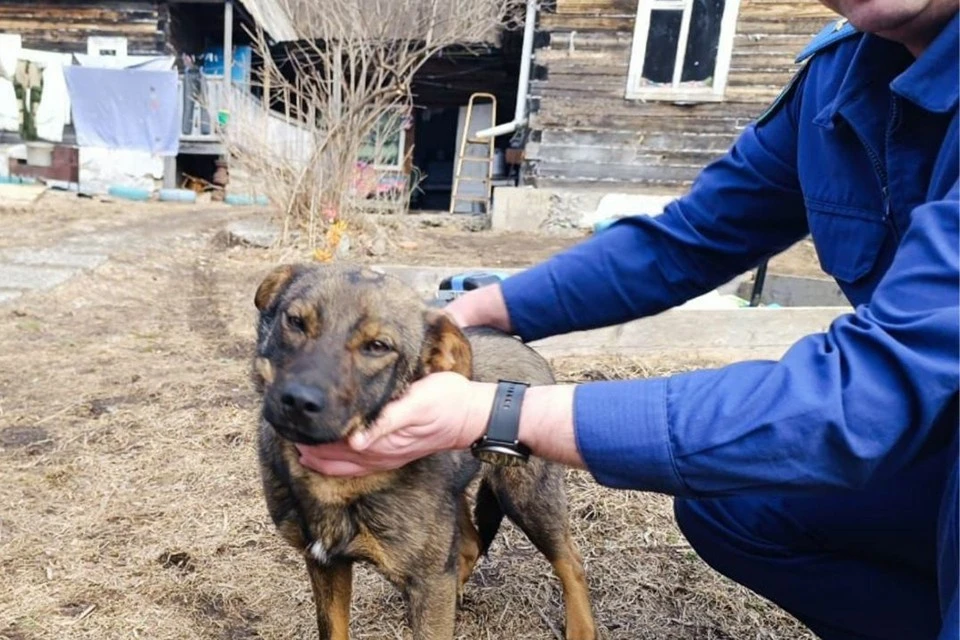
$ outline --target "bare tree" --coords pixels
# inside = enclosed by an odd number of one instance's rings
[[[253,16],[272,27],[271,37],[282,42],[271,47],[261,25],[254,36],[256,52],[265,64],[258,80],[266,100],[259,106],[233,92],[227,144],[236,163],[258,182],[259,187],[282,212],[285,232],[295,227],[305,232],[311,246],[316,246],[330,222],[345,219],[377,202],[395,210],[406,210],[411,185],[402,170],[391,176],[381,170],[383,165],[404,167],[408,162],[405,150],[394,143],[412,115],[411,85],[415,74],[429,58],[445,48],[496,42],[503,29],[512,28],[516,8],[523,0],[279,0],[270,16]]]

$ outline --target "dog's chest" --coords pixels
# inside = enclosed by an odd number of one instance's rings
[[[345,509],[338,507],[328,507],[315,503],[309,507],[304,515],[307,527],[306,551],[322,566],[346,555],[348,550],[358,533],[359,528],[349,512]]]
[[[342,560],[371,562],[389,579],[398,578],[404,573],[403,561],[389,543],[389,536],[380,531],[375,531],[364,518],[364,509],[355,505],[348,507],[333,507],[314,504],[306,518],[309,537],[305,545],[305,552],[321,565],[328,565]]]

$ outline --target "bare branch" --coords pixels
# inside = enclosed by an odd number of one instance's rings
[[[446,48],[496,44],[504,29],[514,28],[525,0],[280,0],[279,5],[297,40],[283,44],[283,54],[275,57],[261,28],[252,36],[256,52],[265,64],[256,81],[269,90],[268,109],[236,91],[231,94],[231,118],[227,141],[233,160],[259,181],[259,187],[284,214],[284,228],[305,231],[311,246],[317,246],[328,222],[386,203],[395,210],[405,212],[411,183],[406,181],[407,149],[389,149],[395,163],[381,163],[389,146],[412,113],[412,86],[415,73],[433,56]],[[374,169],[366,163],[399,165],[401,170]],[[393,188],[384,188],[384,182],[395,183]]]

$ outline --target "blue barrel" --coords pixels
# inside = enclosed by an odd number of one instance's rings
[[[145,201],[150,199],[151,194],[151,190],[145,188],[120,185],[114,185],[109,187],[108,194],[114,197],[131,200],[140,201]]]
[[[7,176],[0,176],[0,184],[14,184],[33,185],[37,183],[37,179],[32,177],[26,176],[9,175]]]
[[[186,189],[161,189],[158,194],[159,200],[169,202],[176,202],[195,203],[197,198],[196,192]]]
[[[246,194],[227,194],[224,199],[225,204],[240,206],[250,206],[255,204],[261,206],[265,206],[269,203],[267,197],[262,195],[254,197]]]

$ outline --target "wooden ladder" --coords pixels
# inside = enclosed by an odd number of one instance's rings
[[[450,213],[456,213],[458,202],[483,203],[485,213],[489,213],[492,193],[492,188],[494,153],[494,140],[492,136],[485,140],[473,137],[472,129],[473,111],[477,99],[487,99],[491,105],[490,128],[495,127],[497,109],[495,96],[489,93],[474,93],[469,98],[462,137],[456,163],[450,203]],[[472,194],[460,195],[461,183],[483,183],[483,195]],[[470,162],[469,166],[486,165],[485,175],[463,175],[464,164]],[[478,149],[481,144],[485,150],[485,155],[470,154],[471,150]]]

